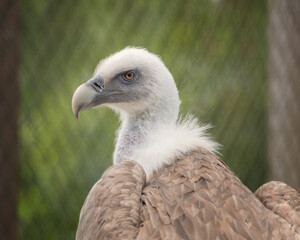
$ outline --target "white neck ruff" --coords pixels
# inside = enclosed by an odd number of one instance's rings
[[[197,119],[189,116],[184,119],[180,119],[175,123],[171,123],[167,125],[156,126],[155,128],[148,131],[141,144],[136,147],[126,159],[134,160],[142,165],[148,180],[152,175],[153,171],[170,164],[176,159],[182,156],[190,151],[200,147],[204,148],[211,152],[215,153],[219,150],[220,145],[212,140],[207,133],[207,130],[212,127],[209,125],[199,125]]]

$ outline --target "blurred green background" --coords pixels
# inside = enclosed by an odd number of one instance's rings
[[[119,1],[100,0],[83,1],[33,0],[22,1],[21,10],[20,82],[21,86],[19,129],[20,149],[20,188],[18,214],[21,239],[74,239],[81,207],[88,192],[106,168],[112,164],[115,132],[119,125],[117,116],[111,111],[105,108],[84,112],[78,122],[73,115],[71,108],[71,98],[77,86],[90,78],[99,60],[127,46],[142,46],[161,56],[176,80],[182,102],[181,109],[182,114],[193,113],[201,122],[213,124],[214,128],[210,131],[215,140],[222,144],[221,157],[253,192],[268,179],[266,128],[267,124],[266,113],[267,101],[267,55],[266,32],[267,13],[265,1],[257,0],[248,1],[222,0],[182,1],[177,0],[159,1]]]

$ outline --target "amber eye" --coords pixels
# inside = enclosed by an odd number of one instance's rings
[[[130,71],[126,73],[125,72],[124,77],[128,80],[133,80],[135,76],[135,73],[132,71]]]

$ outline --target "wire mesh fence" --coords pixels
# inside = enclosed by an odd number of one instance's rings
[[[270,178],[270,168],[268,164],[268,93],[267,70],[268,55],[267,38],[267,5],[265,1],[208,0],[183,2],[178,0],[158,1],[123,1],[93,0],[89,1],[53,0],[47,1],[34,0],[21,2],[21,35],[18,72],[19,78],[19,124],[18,135],[19,157],[19,177],[18,228],[20,239],[74,239],[80,210],[87,193],[103,172],[112,162],[115,132],[118,127],[118,118],[110,110],[103,108],[83,113],[79,122],[73,116],[71,108],[71,98],[76,87],[90,78],[99,60],[129,45],[146,47],[150,51],[160,55],[174,77],[182,100],[181,111],[183,115],[191,113],[205,123],[211,123],[214,127],[210,132],[216,141],[223,145],[221,157],[252,191],[256,189]],[[9,102],[5,107],[10,108]]]

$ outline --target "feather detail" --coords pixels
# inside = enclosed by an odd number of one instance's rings
[[[148,180],[154,171],[164,166],[172,163],[176,158],[181,157],[185,154],[199,147],[201,147],[213,153],[217,153],[220,146],[217,142],[213,141],[207,132],[207,130],[211,128],[211,125],[204,125],[198,124],[198,119],[190,115],[184,118],[180,117],[176,124],[165,125],[153,130],[142,145],[137,149],[135,151],[132,158],[143,166],[146,175]]]
[[[247,239],[252,240],[281,239],[300,240],[300,236],[297,231],[297,222],[292,223],[285,218],[281,217],[282,213],[287,216],[289,212],[276,212],[268,210],[261,202],[220,159],[213,154],[202,148],[198,148],[173,161],[171,165],[166,166],[154,172],[152,177],[146,185],[145,174],[142,167],[137,162],[125,160],[118,164],[110,167],[102,176],[89,193],[80,214],[80,219],[76,236],[76,240],[113,239],[202,239],[208,240],[223,239]],[[291,196],[290,207],[295,207],[294,212],[297,211],[299,196],[290,187],[280,185],[289,191],[280,199]],[[273,192],[281,192],[282,187],[276,188],[277,183]],[[279,209],[272,202],[273,210]],[[269,186],[262,186],[262,191]]]

